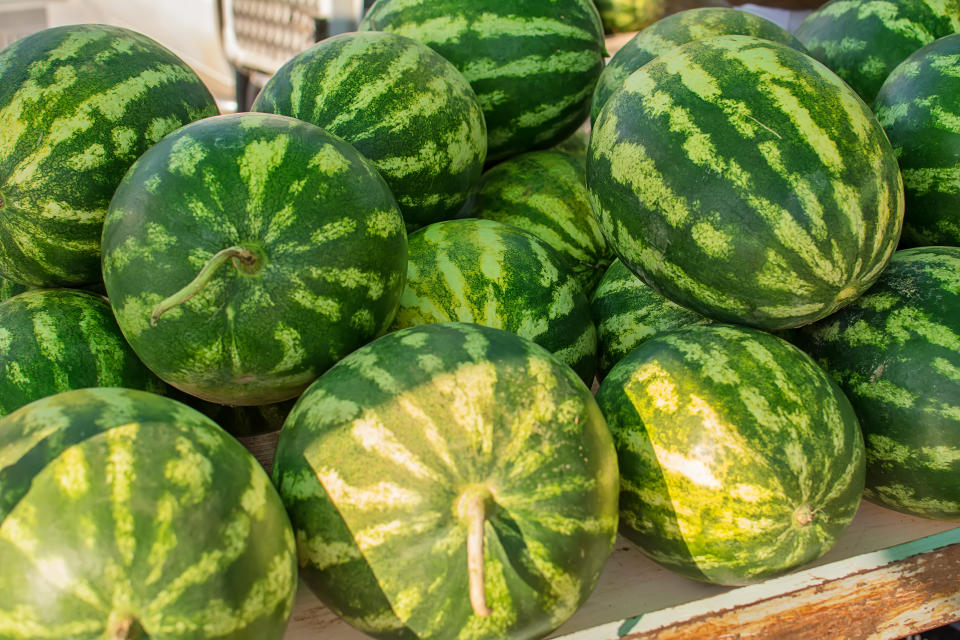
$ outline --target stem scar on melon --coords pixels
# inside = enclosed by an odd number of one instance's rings
[[[240,246],[232,246],[218,252],[206,263],[194,279],[181,289],[157,304],[152,311],[150,321],[150,326],[156,326],[158,319],[162,314],[179,305],[184,303],[201,291],[209,282],[216,271],[228,261],[232,261],[235,268],[246,273],[256,273],[262,266],[262,259],[257,253],[248,248]]]
[[[112,615],[113,620],[108,623],[107,640],[135,640],[149,637],[144,631],[138,620],[133,615],[127,615],[114,618]]]
[[[488,617],[493,611],[487,606],[485,593],[484,534],[488,504],[492,497],[490,490],[481,484],[467,488],[461,495],[456,504],[457,515],[467,528],[467,554],[470,602],[475,614],[480,617]]]

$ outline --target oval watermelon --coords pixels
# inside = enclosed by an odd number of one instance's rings
[[[28,290],[28,287],[0,277],[0,301],[3,301],[18,294]]]
[[[387,329],[393,317],[403,289],[406,265],[406,236],[398,206],[376,169],[351,146],[314,125],[285,116],[247,113],[205,119],[180,129],[149,150],[131,169],[113,199],[103,229],[103,270],[106,287],[121,330],[143,362],[169,384],[203,399],[224,404],[263,405],[295,397],[328,366]]]
[[[123,28],[104,25],[72,25],[39,31],[0,50],[0,275],[20,283],[37,286],[71,286],[100,281],[101,228],[110,199],[128,168],[142,153],[168,133],[189,122],[219,113],[213,97],[193,70],[171,52],[144,35]]]
[[[0,616],[6,638],[106,638],[110,640],[221,638],[225,640],[282,640],[298,584],[296,550],[290,522],[268,476],[244,448],[205,417],[175,401],[145,392],[115,388],[67,391],[32,403],[0,420],[0,587]]]
[[[824,317],[856,298],[875,281],[897,246],[903,218],[903,191],[899,169],[887,138],[872,112],[843,81],[816,60],[785,45],[749,36],[727,35],[693,41],[662,55],[635,72],[605,104],[592,134],[587,166],[587,180],[593,210],[619,258],[652,287],[675,302],[714,319],[772,329],[795,327]]]
[[[693,579],[724,585],[747,584],[792,570],[817,558],[830,549],[857,512],[864,484],[864,444],[854,411],[840,389],[810,357],[780,338],[748,327],[715,324],[684,327],[652,337],[620,361],[601,384],[596,397],[615,439],[621,476],[621,532],[657,563]]]
[[[280,434],[273,476],[296,529],[303,579],[331,609],[365,633],[381,638],[498,640],[542,637],[567,619],[589,595],[612,549],[617,527],[617,460],[607,427],[589,390],[568,367],[542,348],[506,331],[462,323],[439,323],[393,332],[359,349],[326,372],[301,397]]]
[[[664,15],[666,8],[666,0],[595,0],[606,33],[615,33],[637,31],[641,30],[656,22]]]
[[[482,109],[468,82],[451,63],[422,43],[393,33],[362,32],[342,34],[322,41],[292,58],[271,77],[253,104],[252,110],[292,116],[315,124],[350,143],[378,168],[400,205],[408,231],[433,222],[453,217],[478,185],[486,154],[486,129]]]

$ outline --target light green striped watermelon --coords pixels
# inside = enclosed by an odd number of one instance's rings
[[[597,391],[597,399],[613,435],[619,458],[621,532],[657,563],[688,577],[712,583],[730,585],[748,584],[789,571],[816,559],[829,550],[856,514],[864,484],[864,444],[854,411],[840,389],[812,359],[786,341],[759,330],[733,325],[696,325],[656,335],[638,347],[615,366]]]
[[[596,364],[596,329],[590,313],[589,303],[578,281],[566,267],[563,256],[531,233],[501,222],[471,218],[435,223],[410,235],[406,284],[392,329],[446,321],[468,322],[513,332],[542,346],[576,371],[586,383],[594,379]]]
[[[601,109],[614,91],[635,71],[651,60],[685,43],[717,35],[748,35],[779,42],[805,52],[803,45],[789,32],[778,25],[757,15],[726,7],[700,7],[675,13],[659,20],[633,37],[616,52],[602,71],[592,98],[591,121],[595,123]]]
[[[942,245],[960,246],[960,33],[941,38],[921,48],[897,66],[884,82],[873,103],[873,109],[885,131],[897,156],[904,182],[905,200],[904,229],[900,247]]]
[[[0,633],[5,640],[65,639],[78,640],[129,640],[148,638],[168,640],[282,640],[297,588],[296,548],[290,522],[268,476],[243,447],[204,416],[175,401],[145,392],[113,388],[67,391],[30,404],[0,420]]]
[[[101,226],[110,200],[127,169],[145,151],[165,135],[187,123],[217,113],[215,101],[196,73],[174,54],[146,36],[123,28],[103,25],[72,25],[44,30],[16,42],[0,52],[0,276],[34,286],[70,286],[100,281]]]
[[[838,382],[856,409],[865,438],[867,459],[866,497],[895,510],[930,518],[960,520],[960,328],[960,247],[920,247],[896,252],[887,269],[868,293],[835,315],[795,332],[794,342],[809,352]]]
[[[666,9],[666,0],[595,0],[606,33],[616,33],[642,30],[662,18]]]
[[[380,639],[505,640],[540,638],[564,622],[587,598],[612,550],[617,528],[617,462],[609,431],[590,391],[565,364],[536,344],[504,331],[462,323],[442,323],[410,328],[384,336],[351,354],[324,374],[302,395],[280,435],[273,477],[291,517],[297,537],[302,579],[334,612],[365,633]]]
[[[615,364],[643,342],[660,333],[692,324],[709,323],[709,319],[695,312],[675,304],[652,289],[636,276],[619,260],[614,260],[603,276],[591,297],[591,311],[597,328],[598,342],[598,377],[603,378]]]
[[[637,70],[606,103],[593,130],[587,164],[587,181],[593,210],[619,258],[653,288],[675,302],[714,319],[772,329],[795,327],[824,317],[856,298],[875,281],[897,246],[903,217],[903,189],[897,162],[887,138],[871,111],[842,80],[814,59],[785,45],[749,36],[727,35],[694,41],[671,50]]]
[[[19,284],[7,279],[0,277],[0,301],[3,301],[27,290],[27,286]]]
[[[376,0],[361,22],[361,30],[389,31],[421,41],[450,61],[470,82],[483,109],[487,130],[487,159],[493,162],[524,151],[549,147],[573,133],[586,119],[594,86],[603,67],[605,48],[602,24],[593,0],[527,0],[523,2],[506,2],[502,0],[472,0],[468,2],[445,0]]]
[[[796,31],[796,36],[807,48],[811,55],[822,62],[847,82],[866,102],[871,103],[885,79],[899,63],[918,49],[938,38],[960,31],[960,0],[830,0],[804,19]]]
[[[34,289],[15,296],[0,304],[0,417],[33,401],[64,391],[89,387],[125,387],[163,393],[166,386],[142,364],[123,337],[107,301],[99,296],[80,291],[67,289]]]
[[[482,109],[468,82],[451,63],[422,43],[393,33],[358,32],[343,34],[322,41],[291,59],[270,78],[252,106],[252,110],[292,116],[315,124],[350,143],[378,168],[400,205],[408,230],[453,217],[478,185],[486,154],[486,130]]]
[[[585,180],[585,156],[552,150],[523,153],[500,163],[485,173],[469,216],[503,222],[529,231],[562,254],[586,294],[592,291],[611,260],[611,251],[591,211]]]
[[[262,405],[294,398],[330,365],[387,329],[392,320],[403,289],[406,265],[406,235],[397,203],[374,167],[347,143],[316,126],[284,115],[244,113],[205,119],[182,128],[151,148],[131,169],[112,200],[103,230],[103,273],[108,294],[122,332],[143,362],[166,382],[190,394],[221,404]]]

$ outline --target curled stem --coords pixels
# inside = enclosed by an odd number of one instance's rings
[[[493,611],[487,606],[485,594],[484,531],[486,519],[486,507],[490,492],[484,491],[472,491],[462,496],[460,505],[461,515],[467,527],[467,553],[470,603],[475,614],[480,617],[488,617]]]

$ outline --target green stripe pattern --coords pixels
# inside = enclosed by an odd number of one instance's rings
[[[243,447],[202,415],[174,401],[144,392],[116,388],[76,390],[45,398],[8,415],[0,424],[0,609],[0,636],[8,640],[128,638],[122,629],[141,630],[141,637],[187,640],[200,638],[281,640],[297,587],[296,542],[283,506],[266,473]]]
[[[645,281],[672,301],[718,320],[775,329],[797,326],[823,318],[857,297],[875,281],[897,245],[903,218],[903,192],[899,169],[890,144],[873,114],[843,81],[814,59],[785,45],[749,36],[725,35],[687,43],[655,59],[632,74],[606,104],[592,133],[586,175],[593,211],[618,257]]]
[[[325,373],[299,400],[280,435],[273,476],[296,529],[302,578],[333,611],[373,637],[466,640],[542,637],[567,619],[589,595],[612,549],[616,533],[618,477],[615,450],[603,418],[589,390],[570,369],[541,347],[508,332],[465,323],[439,323],[393,332],[356,351]],[[466,530],[458,515],[458,502],[471,491],[488,491],[483,547],[484,589],[490,616],[474,615],[468,594]]]
[[[386,330],[394,316],[404,284],[406,265],[406,234],[396,201],[372,164],[345,142],[314,125],[281,115],[248,113],[211,117],[184,127],[154,146],[136,163],[114,196],[104,226],[103,272],[107,291],[121,330],[139,357],[164,381],[199,398],[223,404],[262,405],[294,398],[333,363]],[[245,267],[235,259],[222,265],[198,293],[150,323],[154,306],[189,284],[215,255],[231,247],[240,247],[255,255],[254,263]]]
[[[19,284],[7,279],[0,277],[0,301],[3,301],[27,290],[27,286]]]
[[[196,74],[181,59],[146,36],[118,27],[100,25],[74,25],[44,30],[14,43],[0,53],[0,276],[32,286],[71,286],[100,281],[101,227],[110,199],[126,171],[141,154],[168,133],[189,122],[218,113],[215,100]]]
[[[709,323],[709,319],[695,312],[675,304],[648,286],[617,259],[606,270],[591,298],[591,311],[597,328],[598,342],[598,376],[601,380],[622,358],[645,341],[660,333],[692,324]]]
[[[678,12],[665,17],[643,30],[622,46],[611,58],[603,70],[597,83],[592,100],[591,111],[591,121],[595,123],[601,109],[614,91],[635,71],[651,60],[685,43],[718,35],[748,35],[779,42],[805,52],[803,45],[790,33],[778,25],[757,15],[730,8],[720,7],[703,7]]]
[[[605,51],[602,24],[593,0],[534,0],[523,2],[504,2],[500,0],[473,0],[469,2],[455,2],[448,0],[377,0],[364,17],[359,29],[392,32],[418,40],[431,47],[452,63],[470,82],[483,109],[487,130],[487,160],[494,161],[528,150],[549,147],[567,137],[583,123],[588,114],[591,95],[602,68]]]
[[[517,227],[496,221],[469,218],[435,223],[410,235],[407,280],[393,327],[398,329],[422,324],[451,321],[467,322],[510,331],[541,345],[571,367],[588,383],[594,379],[596,361],[596,329],[591,316],[587,297],[559,253],[534,235]]]
[[[59,392],[89,387],[124,387],[162,393],[166,386],[144,366],[126,342],[105,299],[89,293],[66,289],[33,289],[0,303],[0,416],[6,415],[26,404]]]
[[[660,334],[643,343],[615,366],[597,391],[597,400],[612,431],[619,458],[621,532],[657,563],[691,578],[723,585],[747,584],[790,571],[816,559],[831,548],[857,512],[864,484],[864,444],[852,406],[834,382],[805,353],[771,334],[742,326],[716,324],[691,326]]]
[[[924,517],[960,521],[960,383],[960,247],[919,247],[895,252],[887,270],[869,292],[839,313],[795,332],[791,339],[806,350],[836,379],[853,404],[864,433],[867,455],[866,497],[890,508]]]
[[[934,40],[960,31],[960,0],[831,0],[805,18],[796,31],[796,36],[807,48],[811,55],[822,62],[841,77],[868,103],[872,102],[883,82],[896,66],[915,51]]]
[[[532,233],[563,255],[567,264],[587,294],[593,290],[611,260],[612,253],[590,209],[585,177],[585,156],[550,150],[523,153],[500,163],[485,173],[475,200],[467,215],[513,225]]]
[[[598,8],[605,31],[611,33],[638,31],[646,28],[661,18],[666,10],[666,0],[595,0]]]
[[[921,48],[894,69],[884,82],[873,103],[873,108],[897,155],[904,183],[905,199],[904,227],[900,247],[941,245],[960,246],[960,32],[939,39]]]
[[[252,110],[292,116],[317,125],[347,141],[375,165],[389,185],[400,206],[409,231],[424,225],[453,217],[478,185],[486,153],[486,129],[482,109],[468,82],[453,65],[423,43],[396,34],[376,32],[356,32],[328,38],[292,58],[271,77],[252,106]]]

